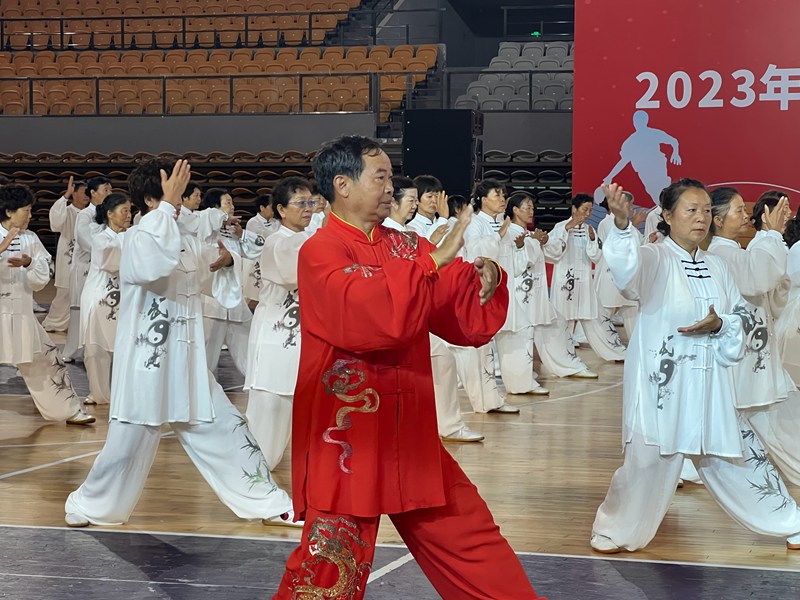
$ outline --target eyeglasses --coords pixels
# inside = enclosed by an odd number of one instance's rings
[[[318,205],[318,202],[313,200],[302,200],[304,201],[288,202],[289,205],[297,206],[299,209],[314,208]]]

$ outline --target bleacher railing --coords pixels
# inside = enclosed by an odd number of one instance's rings
[[[503,37],[508,41],[519,41],[523,40],[532,41],[547,41],[570,40],[574,39],[575,30],[574,13],[575,8],[574,2],[546,5],[506,6],[501,7],[503,14]]]
[[[48,87],[56,85],[64,86],[71,83],[88,82],[91,91],[88,102],[93,105],[95,111],[76,113],[72,116],[135,116],[137,113],[125,113],[121,103],[113,112],[105,108],[116,101],[115,96],[121,83],[128,82],[135,88],[134,82],[157,82],[159,97],[153,101],[160,104],[157,111],[138,113],[150,116],[209,114],[207,115],[275,113],[279,111],[269,111],[269,101],[261,102],[261,110],[242,110],[244,104],[259,102],[253,99],[241,99],[243,94],[256,88],[274,90],[280,90],[277,101],[291,106],[295,103],[286,101],[284,89],[297,94],[297,109],[287,112],[314,112],[315,103],[309,100],[305,92],[309,90],[309,85],[325,78],[362,78],[367,87],[367,98],[353,97],[353,101],[362,100],[364,112],[380,112],[385,101],[381,88],[381,76],[405,77],[405,98],[411,98],[416,83],[414,78],[423,78],[427,73],[420,71],[402,71],[368,72],[356,72],[265,74],[168,75],[160,76],[107,76],[58,78],[50,77],[12,77],[0,78],[0,87],[4,82],[19,83],[23,92],[24,115],[37,116],[71,116],[38,110],[37,107],[47,107]],[[179,84],[196,82],[207,92],[224,91],[226,100],[216,102],[216,111],[205,113],[172,111],[174,103],[185,103],[184,96],[186,92]]]
[[[435,43],[441,38],[443,9],[419,9],[376,10],[364,9],[332,11],[212,14],[156,15],[100,17],[80,17],[0,18],[0,50],[12,51],[61,50],[187,49],[242,48],[333,45],[356,46],[368,43],[385,45]],[[387,25],[382,22],[390,15],[416,16],[415,25]],[[15,23],[42,24],[37,30],[20,31],[14,27]],[[74,25],[88,23],[99,23],[88,32]],[[274,22],[274,26],[266,27],[262,24],[268,19]],[[134,26],[138,22],[149,23],[148,28]],[[343,24],[347,24],[348,32],[344,33]],[[239,24],[231,25],[231,20],[238,20]],[[86,42],[75,42],[76,36]]]

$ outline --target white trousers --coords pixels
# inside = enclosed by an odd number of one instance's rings
[[[438,431],[440,436],[446,436],[455,433],[465,425],[458,398],[458,380],[456,362],[453,352],[445,355],[435,355],[431,357],[433,381],[434,386]]]
[[[67,336],[64,348],[62,352],[63,357],[73,359],[80,357],[80,319],[80,309],[73,306],[70,310],[68,330]]]
[[[47,331],[66,331],[69,325],[70,315],[69,288],[56,287],[56,294],[51,303],[48,313],[42,323],[44,327]]]
[[[210,371],[215,372],[218,365],[220,355],[223,344],[226,344],[237,369],[243,376],[246,372],[249,336],[252,321],[240,322],[204,317],[203,319],[206,344],[206,350],[207,366]]]
[[[661,455],[658,446],[646,445],[641,435],[635,434],[633,438],[625,447],[624,463],[614,474],[606,497],[597,512],[592,532],[607,537],[617,546],[632,551],[643,548],[652,540],[670,505],[682,469],[684,454]],[[794,500],[788,493],[779,473],[767,458],[766,453],[755,434],[741,418],[740,422],[746,455],[741,458],[727,458],[705,455],[691,457],[706,488],[718,504],[739,524],[757,533],[785,538],[800,532],[800,510]]]
[[[169,424],[184,449],[201,474],[222,502],[241,518],[270,518],[287,512],[292,506],[290,498],[272,479],[263,456],[243,417],[230,402],[216,382],[212,393],[215,415],[214,422],[192,424],[176,423]],[[127,522],[140,497],[155,457],[161,436],[161,427],[135,424],[112,420],[109,425],[106,443],[94,463],[84,483],[67,498],[65,512],[79,514],[95,525],[115,525]]]
[[[290,438],[293,400],[292,396],[275,394],[264,390],[250,389],[246,413],[249,428],[262,451],[269,470],[273,470],[281,461]]]
[[[800,485],[800,393],[791,390],[785,400],[771,405],[739,410],[742,416],[756,433],[774,462],[786,478],[796,485]]]
[[[494,339],[497,345],[499,364],[502,378],[507,393],[516,394],[523,394],[528,393],[540,387],[534,375],[533,356],[533,327],[528,327],[517,332],[505,331],[498,332]]]
[[[593,319],[579,320],[588,341],[593,350],[598,356],[607,361],[624,360],[626,349],[620,338],[616,328],[611,321],[611,315],[607,308],[600,307],[601,316],[597,319]],[[568,331],[570,332],[574,329],[576,321],[568,321]]]
[[[84,364],[86,369],[89,385],[89,395],[88,399],[93,400],[97,404],[109,404],[111,392],[111,378],[113,353],[108,351],[100,346],[93,344],[87,344],[84,349]]]
[[[568,335],[566,322],[559,315],[552,323],[544,325],[535,325],[534,330],[534,343],[540,359],[544,373],[562,377],[573,375],[588,368],[578,356]]]
[[[619,308],[619,313],[622,319],[627,340],[628,341],[632,338],[633,332],[638,321],[639,307],[637,306],[624,306]]]
[[[474,411],[478,413],[485,413],[504,404],[506,399],[498,391],[494,370],[494,359],[490,343],[480,348],[453,346],[449,346],[454,356],[456,363],[457,374],[463,385]]]
[[[57,346],[52,341],[40,325],[38,329],[44,352],[34,354],[32,361],[16,365],[27,387],[37,409],[46,420],[57,421],[63,421],[76,415],[81,409],[80,401],[72,385],[70,377]]]

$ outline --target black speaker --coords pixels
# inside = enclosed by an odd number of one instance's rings
[[[423,109],[408,109],[404,114],[403,151],[403,173],[412,178],[418,175],[429,174],[441,180],[445,189],[448,194],[461,194],[468,198],[474,182],[478,178],[482,156],[482,140],[478,139],[483,133],[483,115],[479,111],[454,109],[443,110]]]

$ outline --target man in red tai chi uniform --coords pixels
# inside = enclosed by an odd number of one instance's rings
[[[316,183],[332,207],[327,224],[304,244],[299,254],[298,281],[300,302],[301,356],[293,410],[293,495],[296,514],[305,521],[301,545],[290,557],[275,600],[362,600],[374,553],[380,514],[388,514],[407,546],[440,595],[447,600],[532,600],[538,598],[511,547],[501,534],[480,494],[441,444],[437,428],[429,346],[429,332],[459,346],[487,344],[505,321],[508,301],[504,272],[493,262],[478,258],[473,265],[456,258],[471,211],[466,210],[439,249],[416,234],[391,230],[379,225],[389,214],[392,198],[391,161],[376,141],[358,136],[345,136],[323,146],[313,162]]]

